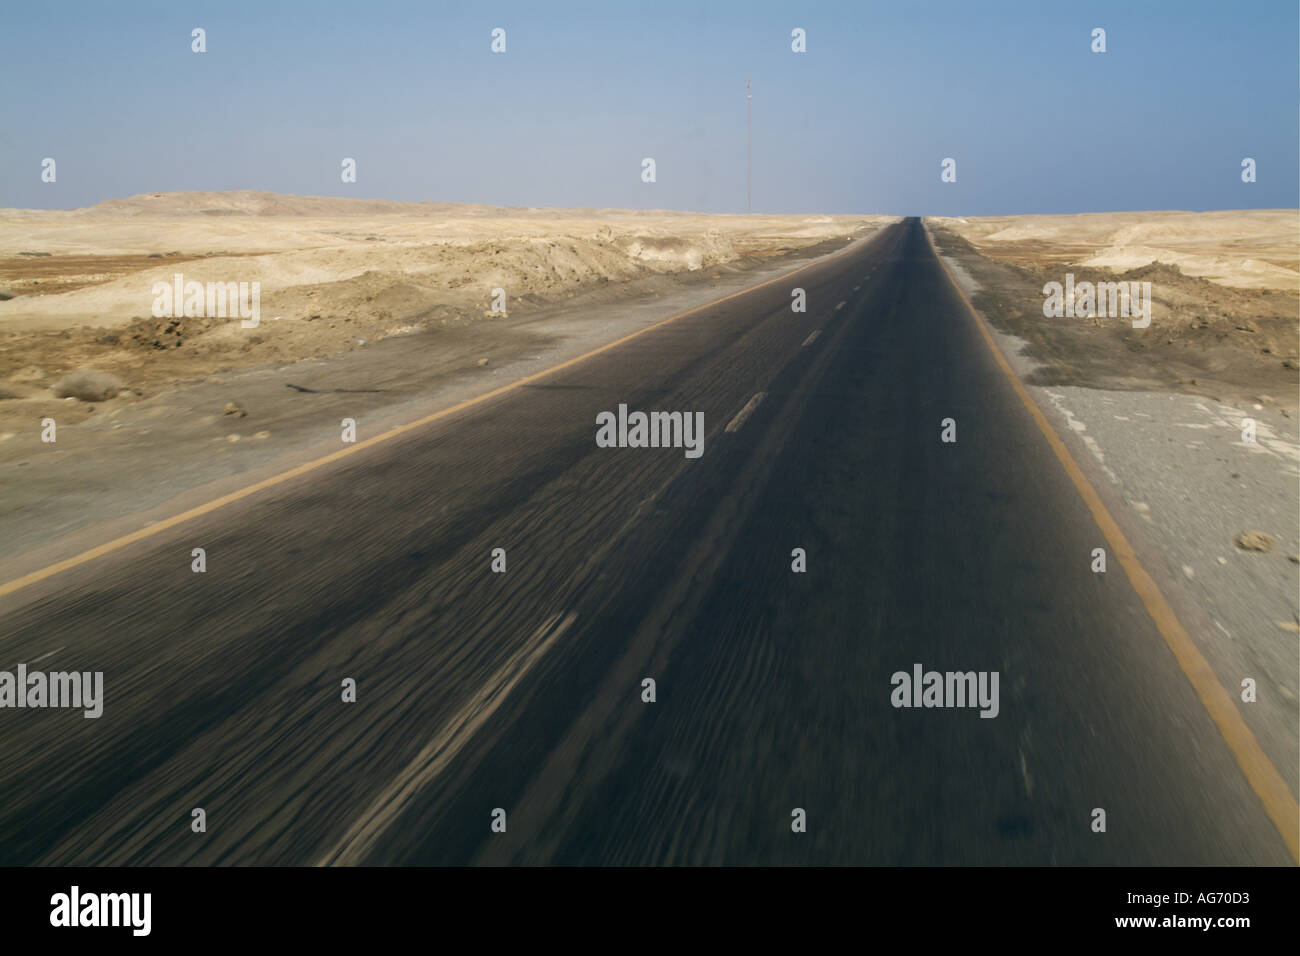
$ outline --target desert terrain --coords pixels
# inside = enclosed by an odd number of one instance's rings
[[[1296,292],[1300,277],[1300,212],[1286,209],[1196,212],[1168,211],[932,219],[998,260],[1027,265],[1066,265],[1127,271],[1157,262],[1177,267],[1185,276],[1202,277],[1228,287]]]
[[[677,283],[715,279],[718,268],[747,269],[833,241],[866,234],[890,217],[701,215],[675,212],[578,209],[561,210],[288,196],[261,192],[186,192],[143,195],[70,211],[0,210],[0,436],[58,409],[61,423],[82,421],[95,407],[113,408],[210,375],[270,364],[282,366],[372,346],[381,340],[434,329],[479,326],[485,344],[500,336],[487,326],[605,287],[608,297],[660,294]],[[260,284],[260,325],[243,329],[237,317],[154,317],[152,287],[180,273],[186,281]],[[505,310],[493,310],[493,289],[505,290]]]
[[[1025,339],[1027,355],[1039,365],[1030,380],[1043,384],[1066,384],[1123,389],[1157,388],[1215,397],[1257,400],[1295,414],[1300,352],[1300,213],[1293,209],[1196,212],[1173,211],[927,219],[941,250],[961,263],[976,283],[975,302],[999,328]],[[1053,319],[1043,317],[1044,283],[1064,281],[1068,272],[1076,282],[1150,281],[1152,298],[1151,328],[1134,330],[1127,322],[1101,318]]]

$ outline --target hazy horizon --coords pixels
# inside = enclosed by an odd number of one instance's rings
[[[486,204],[503,207],[657,209],[712,213],[745,212],[746,77],[753,80],[753,211],[758,213],[974,216],[1136,211],[1300,208],[1300,125],[1294,105],[1299,19],[1295,3],[1267,4],[1247,12],[1206,3],[1096,4],[1084,13],[1017,0],[978,7],[954,2],[801,7],[763,2],[704,7],[671,2],[638,11],[586,3],[439,8],[387,2],[265,8],[245,1],[180,9],[158,2],[15,7],[0,38],[0,77],[11,92],[0,138],[0,208],[69,209],[155,192],[255,190],[291,195]],[[356,159],[357,182],[339,180],[344,157]],[[940,162],[957,160],[957,181],[940,182]],[[1093,28],[1106,30],[1106,53],[1091,52]],[[1257,182],[1240,180],[1245,156],[1257,162]],[[641,182],[644,157],[656,159],[656,182]],[[40,181],[45,157],[57,161],[56,182]],[[190,50],[194,27],[205,29],[206,53]],[[506,52],[492,53],[492,30],[506,30]],[[791,51],[794,28],[806,31],[806,52]]]
[[[349,196],[276,192],[250,188],[234,188],[223,190],[187,190],[149,191],[121,196],[109,196],[85,206],[61,207],[0,207],[8,211],[67,212],[89,209],[108,202],[128,200],[148,196],[212,193],[226,195],[238,193],[263,194],[285,198],[340,200],[362,202],[422,203],[479,206],[509,210],[540,211],[610,211],[644,213],[680,213],[686,215],[747,215],[742,211],[704,211],[695,209],[660,207],[577,206],[506,205],[494,203],[431,199],[391,199],[386,197],[365,195]],[[889,215],[901,217],[980,218],[1016,217],[1030,215],[1056,216],[1069,215],[1108,215],[1147,212],[1183,212],[1195,214],[1221,212],[1274,212],[1300,211],[1300,206],[1261,207],[1240,206],[1197,209],[1187,208],[1160,208],[1100,209],[1081,211],[1048,211],[1031,213],[1014,211],[962,216],[950,216],[939,213],[883,213],[871,210],[847,212],[829,209],[799,210],[783,213],[753,211],[753,216],[792,215],[796,216]]]

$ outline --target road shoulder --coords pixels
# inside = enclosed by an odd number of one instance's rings
[[[1256,701],[1237,706],[1266,753],[1293,791],[1299,789],[1297,678],[1300,578],[1300,500],[1295,493],[1300,476],[1300,443],[1294,413],[1282,400],[1254,401],[1226,385],[1229,394],[1188,393],[1175,383],[1162,388],[1102,388],[1085,378],[1072,385],[1052,376],[1040,342],[1053,341],[1053,328],[1044,324],[1027,339],[1011,332],[1016,323],[991,305],[1021,298],[1018,320],[1042,303],[1042,296],[1019,276],[930,228],[945,261],[980,313],[1015,372],[1053,424],[1225,688],[1239,697],[1245,680],[1254,681]],[[1267,551],[1250,550],[1235,543],[1243,532],[1264,531],[1273,539]],[[1243,442],[1241,421],[1250,417],[1256,422],[1256,442]],[[1091,357],[1081,355],[1076,365],[1087,366]]]

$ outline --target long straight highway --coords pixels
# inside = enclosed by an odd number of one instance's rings
[[[1231,735],[1223,733],[1120,562],[1094,574],[1092,550],[1109,547],[1096,517],[1006,375],[916,220],[906,220],[793,273],[677,317],[589,357],[74,566],[0,598],[0,659],[40,669],[104,672],[103,716],[62,709],[0,709],[0,864],[1293,864],[1293,858]],[[703,415],[701,454],[680,447],[601,447],[597,419],[618,410]],[[932,672],[976,673],[983,702],[937,691],[938,707],[894,677]],[[208,570],[192,571],[192,549],[204,548]]]

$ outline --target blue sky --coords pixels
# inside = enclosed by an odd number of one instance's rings
[[[142,2],[8,3],[0,30],[0,207],[71,208],[144,192],[190,189],[261,189],[288,193],[541,206],[664,208],[743,213],[745,200],[745,77],[753,75],[753,203],[754,211],[964,215],[1152,209],[1292,208],[1300,205],[1300,5],[1290,0],[1251,3],[1135,0],[1114,3],[857,0],[853,2],[459,2]],[[1242,184],[1239,163],[1248,155],[1258,163],[1258,182]],[[357,159],[358,183],[340,183],[340,160]],[[942,158],[957,159],[957,183],[939,182]],[[190,30],[207,30],[207,53],[190,53]],[[507,53],[490,53],[492,28],[507,30]],[[792,28],[807,30],[807,53],[790,52]],[[1107,53],[1090,52],[1092,28],[1107,30]],[[57,183],[40,182],[41,159],[57,161]],[[641,182],[641,158],[656,159],[657,183]]]

